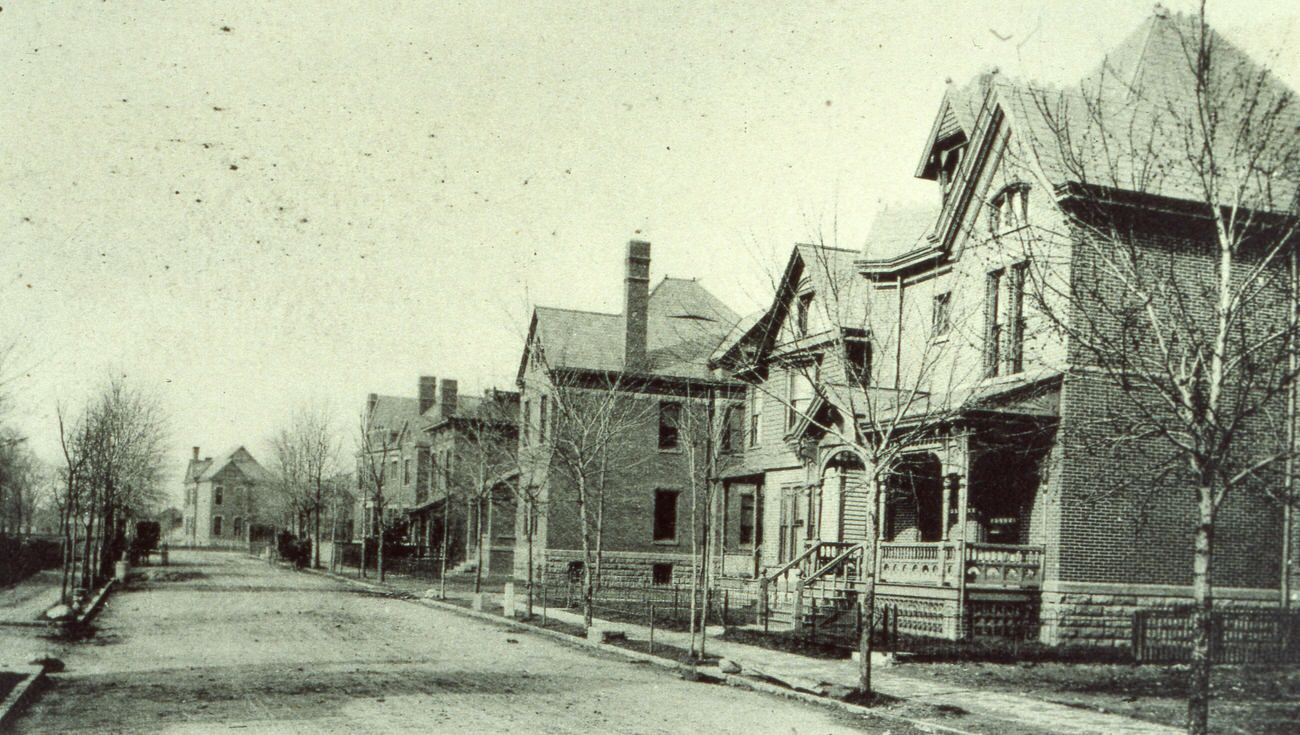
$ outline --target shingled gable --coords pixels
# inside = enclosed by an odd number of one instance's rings
[[[650,293],[648,307],[647,352],[649,376],[709,379],[708,358],[740,319],[736,314],[695,280],[664,278]],[[534,311],[518,376],[521,381],[534,350],[541,348],[549,368],[612,372],[624,371],[624,321],[622,315],[538,306]]]

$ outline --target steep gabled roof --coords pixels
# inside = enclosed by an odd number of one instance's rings
[[[270,477],[266,471],[244,447],[240,446],[222,455],[211,460],[203,460],[202,464],[206,465],[197,477],[198,481],[209,481],[233,465],[249,482],[260,483],[269,481]],[[191,462],[192,466],[197,463]]]
[[[796,244],[776,288],[771,306],[759,316],[744,335],[728,335],[729,347],[713,356],[712,362],[735,369],[759,359],[775,346],[786,317],[791,298],[798,290],[801,283],[807,281],[813,292],[823,296],[822,305],[832,304],[824,314],[833,327],[865,329],[866,309],[865,284],[857,269],[857,251],[812,244]]]
[[[739,319],[736,314],[694,280],[665,278],[649,293],[647,333],[648,374],[669,377],[706,379],[712,377],[707,364],[709,357]],[[622,315],[539,306],[535,308],[524,359],[535,344],[542,344],[549,367],[611,372],[623,372],[625,323]]]

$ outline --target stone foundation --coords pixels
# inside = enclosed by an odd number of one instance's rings
[[[1130,647],[1132,643],[1134,613],[1141,609],[1166,608],[1189,605],[1192,601],[1190,588],[1168,585],[1130,585],[1082,583],[1058,583],[1045,586],[1041,594],[1040,640],[1046,644],[1112,647]],[[1269,608],[1278,605],[1278,593],[1274,590],[1234,588],[1218,588],[1214,592],[1216,608]]]
[[[672,565],[670,580],[662,584],[685,586],[691,584],[691,556],[682,554],[629,552],[607,552],[603,552],[600,567],[603,584],[616,587],[626,586],[641,587],[653,584],[655,565],[667,564]],[[584,561],[581,550],[546,550],[541,553],[543,561],[540,565],[540,575],[547,583],[554,584],[568,582],[571,563]]]

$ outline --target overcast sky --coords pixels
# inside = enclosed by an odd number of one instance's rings
[[[1152,11],[1147,2],[594,3],[48,2],[10,1],[0,10],[0,336],[18,346],[7,366],[8,416],[47,460],[57,458],[56,402],[77,404],[113,371],[156,389],[171,415],[177,472],[194,444],[210,455],[243,443],[265,462],[267,438],[304,402],[328,402],[349,431],[368,392],[413,394],[418,374],[458,378],[462,392],[512,384],[531,304],[620,311],[623,248],[632,236],[653,242],[652,276],[696,277],[739,312],[758,309],[791,243],[820,237],[859,249],[880,203],[925,201],[938,193],[912,176],[948,77],[961,84],[987,67],[1057,85],[1079,79]],[[1232,40],[1259,57],[1287,48],[1273,63],[1284,80],[1300,88],[1294,3],[1257,1],[1239,8],[1212,2],[1210,20]]]

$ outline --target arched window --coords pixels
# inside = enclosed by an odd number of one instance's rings
[[[1028,184],[1022,183],[1013,183],[1003,188],[990,202],[990,231],[996,235],[1021,227],[1028,224],[1028,197],[1030,188]]]

